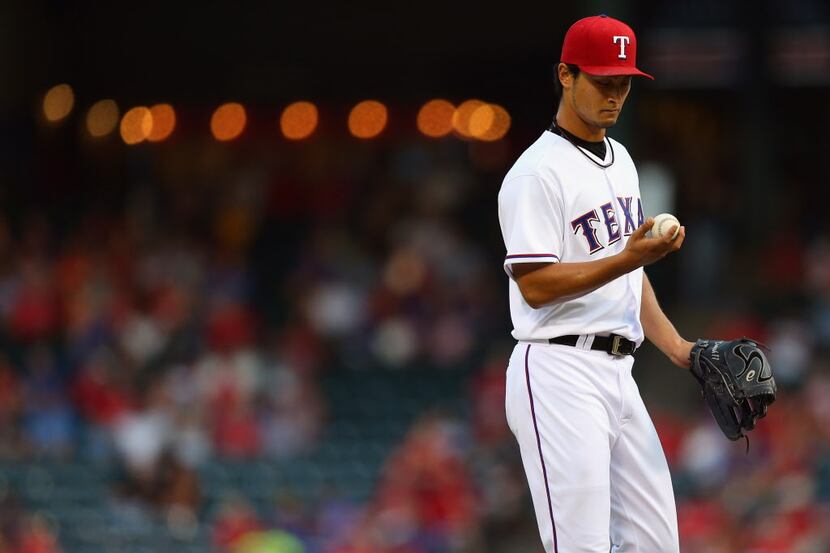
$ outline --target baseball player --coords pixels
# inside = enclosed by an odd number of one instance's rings
[[[555,121],[518,159],[505,177],[498,198],[500,225],[507,252],[503,265],[509,277],[510,307],[516,344],[507,369],[506,416],[518,442],[544,547],[548,553],[605,552],[667,553],[679,551],[676,510],[668,466],[657,434],[632,377],[633,353],[646,337],[679,367],[688,368],[692,343],[682,338],[660,308],[642,268],[681,248],[686,233],[682,226],[674,239],[647,236],[654,220],[644,218],[636,168],[625,147],[605,134],[617,121],[635,75],[653,78],[636,67],[637,40],[631,28],[621,21],[602,15],[579,20],[567,30],[556,75],[562,92]]]

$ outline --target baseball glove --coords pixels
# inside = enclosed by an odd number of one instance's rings
[[[755,427],[757,420],[766,416],[768,406],[776,399],[776,386],[772,373],[771,366],[758,343],[747,338],[729,341],[699,339],[692,348],[690,356],[692,374],[700,385],[703,398],[723,432],[731,440],[738,440]]]

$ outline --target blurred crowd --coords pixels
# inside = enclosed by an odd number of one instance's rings
[[[651,410],[668,458],[675,484],[682,550],[691,553],[821,553],[830,547],[830,411],[830,368],[826,360],[810,369],[810,376],[797,383],[785,380],[770,416],[751,434],[748,452],[743,442],[728,442],[703,406],[695,417],[658,409]],[[504,399],[503,360],[493,360],[470,382],[471,416],[466,419],[426,415],[411,431],[406,440],[390,458],[374,500],[364,514],[364,525],[354,527],[349,547],[335,551],[353,552],[540,551],[525,480],[512,436],[501,418]]]
[[[58,553],[62,552],[55,533],[48,520],[41,513],[28,513],[20,501],[4,492],[4,496],[0,501],[0,552],[7,553]]]
[[[202,173],[188,174],[186,151],[143,159],[139,173],[153,177],[129,186],[116,204],[77,213],[69,222],[56,223],[48,209],[6,214],[0,221],[0,460],[22,463],[35,459],[76,460],[118,466],[113,496],[147,510],[203,517],[203,487],[196,469],[209,460],[293,459],[318,448],[331,421],[319,379],[329,371],[416,370],[425,365],[447,371],[475,360],[479,364],[467,384],[467,413],[425,412],[390,453],[367,503],[358,503],[335,493],[305,504],[289,497],[271,514],[256,511],[244,496],[228,498],[206,523],[217,551],[317,551],[321,553],[419,553],[540,550],[516,446],[504,420],[504,371],[510,344],[503,253],[495,217],[495,192],[518,143],[468,144],[453,140],[378,146],[323,144],[276,159],[253,152],[235,157],[201,150]],[[694,408],[675,411],[658,404],[651,409],[674,474],[684,552],[811,553],[830,549],[830,267],[830,235],[826,226],[804,237],[797,226],[788,226],[768,249],[777,255],[735,255],[736,246],[711,239],[734,223],[716,217],[718,206],[693,206],[681,216],[690,233],[679,260],[684,282],[662,300],[681,319],[675,322],[714,337],[753,336],[767,343],[780,388],[779,399],[751,438],[749,453],[724,438],[696,398],[680,403]],[[4,491],[0,508],[0,553],[50,553],[60,549],[43,519]],[[728,297],[729,275],[748,268],[757,276],[758,289],[711,306],[699,299]],[[672,271],[656,277],[658,283],[679,280]]]

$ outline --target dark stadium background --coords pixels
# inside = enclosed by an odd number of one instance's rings
[[[121,3],[7,0],[0,5],[0,553],[200,551],[350,553],[537,552],[541,549],[517,450],[503,419],[503,373],[511,343],[495,194],[511,161],[548,125],[555,111],[552,76],[565,29],[579,17],[603,12],[629,22],[638,33],[640,64],[657,79],[636,81],[621,122],[610,134],[625,143],[638,165],[647,212],[673,211],[688,228],[681,252],[648,269],[664,307],[686,338],[754,336],[769,344],[780,398],[746,445],[722,438],[690,380],[647,345],[638,353],[635,374],[659,431],[674,475],[684,553],[830,551],[830,233],[826,208],[830,110],[830,6],[821,0],[490,3]],[[473,98],[503,106],[511,118],[505,137],[490,142],[454,134],[427,139],[414,124],[422,105],[436,97],[458,104]],[[93,139],[84,127],[88,109],[101,99],[114,99],[120,111],[167,102],[176,110],[176,130],[159,143],[124,144],[118,130]],[[346,122],[353,105],[370,98],[388,107],[388,125],[375,139],[351,137]],[[280,135],[279,113],[297,99],[315,103],[320,121],[311,137],[293,142]],[[211,136],[211,115],[223,102],[241,102],[249,118],[241,137],[220,143]],[[59,84],[70,85],[74,100],[67,116],[49,122],[44,111],[47,92]]]

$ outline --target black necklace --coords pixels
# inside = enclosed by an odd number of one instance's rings
[[[568,132],[558,126],[555,119],[554,120],[548,130],[560,136],[569,142],[589,160],[599,167],[604,169],[610,167],[615,162],[615,155],[612,144],[606,136],[604,139],[611,153],[611,160],[606,164],[598,162],[590,153],[585,151],[585,149],[574,142],[569,136]]]

